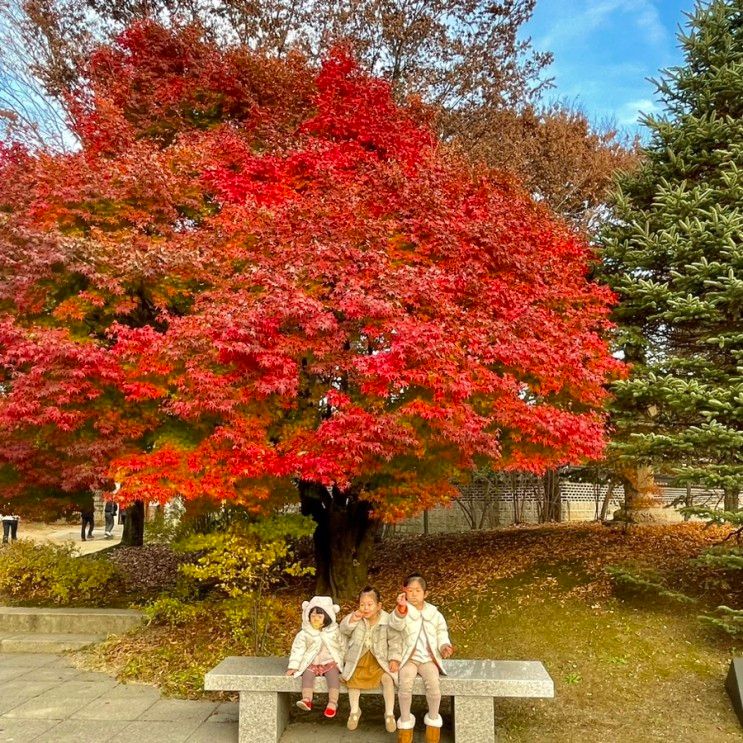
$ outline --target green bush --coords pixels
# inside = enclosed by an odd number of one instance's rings
[[[316,525],[310,518],[297,515],[274,516],[251,523],[237,522],[232,524],[224,531],[205,534],[194,534],[174,544],[176,550],[196,555],[193,561],[182,564],[180,568],[182,575],[192,582],[195,594],[213,591],[226,597],[236,598],[257,592],[261,595],[269,587],[279,582],[286,576],[296,577],[313,573],[314,568],[303,566],[295,554],[296,541],[312,534]]]
[[[189,603],[173,597],[160,597],[151,604],[144,607],[144,612],[149,624],[172,626],[182,626],[198,616],[200,608],[197,604]]]
[[[175,518],[170,518],[165,515],[163,508],[158,508],[150,521],[146,521],[144,527],[144,542],[150,544],[160,544],[171,545],[180,535],[181,529],[180,522]]]
[[[192,535],[176,543],[174,547],[192,556],[192,560],[181,565],[179,569],[193,595],[203,596],[209,593],[224,600],[220,610],[224,615],[226,624],[233,639],[245,645],[251,644],[253,652],[260,654],[267,651],[270,629],[275,624],[278,602],[269,595],[269,589],[289,576],[297,577],[314,573],[314,568],[303,566],[295,552],[298,541],[311,535],[314,530],[314,521],[299,515],[278,515],[252,522],[236,520],[229,524],[224,531]]]
[[[220,604],[220,611],[225,619],[225,624],[231,639],[240,644],[256,655],[271,653],[274,649],[270,630],[281,620],[281,602],[277,599],[265,594],[254,591],[239,598],[226,600]]]
[[[60,545],[36,543],[30,540],[19,540],[0,549],[0,596],[15,602],[49,603],[59,605],[69,605],[95,602],[104,600],[110,592],[111,586],[118,578],[118,572],[115,566],[107,561],[76,557],[78,550],[71,544]]]
[[[149,626],[178,627],[186,635],[193,631],[195,627],[207,625],[212,627],[214,631],[212,638],[218,645],[226,644],[240,652],[251,652],[259,655],[277,651],[277,640],[268,630],[285,620],[282,603],[269,595],[260,595],[255,591],[236,598],[210,600],[195,602],[168,596],[161,597],[143,608]]]
[[[686,604],[696,603],[696,599],[669,588],[665,584],[662,577],[654,571],[647,568],[639,568],[610,565],[606,567],[606,572],[618,590],[629,596],[644,596],[651,595],[674,602]]]

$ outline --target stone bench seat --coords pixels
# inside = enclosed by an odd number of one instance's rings
[[[534,661],[450,660],[446,664],[447,675],[440,678],[442,696],[452,696],[454,701],[454,726],[456,743],[495,743],[494,699],[506,697],[517,698],[553,698],[554,684],[542,663]],[[288,659],[275,657],[232,657],[227,658],[205,676],[204,690],[239,692],[239,743],[278,743],[287,723],[292,695],[301,692],[300,679],[285,676]],[[413,695],[424,695],[423,681],[417,677],[413,689]],[[327,691],[325,678],[317,678],[314,691],[322,693]],[[361,692],[365,694],[381,694],[381,689]],[[341,685],[341,692],[346,692],[345,686]]]

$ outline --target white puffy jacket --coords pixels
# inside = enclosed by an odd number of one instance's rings
[[[435,606],[425,602],[423,608],[419,610],[411,604],[407,605],[408,609],[406,615],[400,616],[395,609],[390,615],[388,625],[390,629],[400,631],[402,635],[402,655],[401,666],[405,664],[413,655],[420,632],[424,632],[435,661],[441,673],[446,676],[442,657],[440,652],[442,647],[451,644],[445,619]]]
[[[288,670],[295,670],[294,677],[299,677],[313,662],[324,646],[340,670],[343,664],[344,650],[344,643],[336,619],[337,614],[340,610],[339,606],[333,603],[331,598],[326,596],[315,596],[309,601],[302,602],[302,628],[296,635],[292,645],[288,666]],[[329,615],[332,621],[330,625],[319,630],[314,629],[311,625],[309,619],[310,609],[320,607]]]

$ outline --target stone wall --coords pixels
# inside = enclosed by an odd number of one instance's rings
[[[521,523],[539,523],[541,519],[543,495],[540,482],[520,475],[511,488],[480,482],[462,488],[462,497],[448,506],[435,508],[426,513],[394,525],[394,533],[425,533],[427,520],[427,533],[459,532],[472,530],[473,514],[476,527],[485,529],[509,526]],[[563,480],[559,484],[560,490],[562,521],[589,521],[598,519],[606,492],[606,486],[598,486],[591,483],[574,482]],[[693,503],[717,508],[723,493],[706,491],[702,488],[692,488]],[[686,500],[686,488],[661,487],[660,499],[666,506],[679,499]],[[620,487],[615,489],[608,508],[608,517],[623,504],[623,491]]]

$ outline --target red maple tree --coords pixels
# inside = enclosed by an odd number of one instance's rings
[[[85,90],[71,104],[84,148],[73,155],[50,155],[7,146],[0,150],[0,475],[6,496],[49,487],[74,493],[118,479],[123,503],[209,497],[264,512],[297,498],[317,522],[318,589],[344,595],[364,579],[373,523],[401,518],[456,496],[454,484],[480,465],[535,472],[602,456],[606,382],[620,370],[603,339],[611,293],[587,280],[588,246],[505,177],[468,163],[436,141],[419,106],[396,106],[385,83],[361,73],[346,50],[337,50],[317,72],[300,59],[269,60],[240,49],[219,51],[191,28],[177,32],[139,23],[90,59]]]

